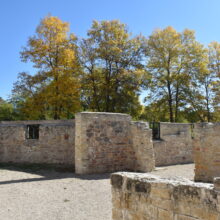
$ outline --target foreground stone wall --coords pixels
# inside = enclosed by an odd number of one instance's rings
[[[3,163],[13,162],[14,163],[32,163],[55,164],[62,164],[68,166],[74,167],[74,156],[75,134],[75,125],[74,120],[58,120],[56,121],[32,121],[4,122],[0,122],[0,162]],[[39,124],[39,139],[26,139],[27,125],[32,125],[34,124]]]
[[[148,123],[139,123],[131,122],[131,118],[128,114],[110,113],[99,113],[84,112],[76,114],[76,136],[75,149],[76,173],[82,174],[87,173],[97,173],[127,170],[136,170],[145,172],[150,171],[154,168],[154,159],[153,146],[151,138],[151,131],[148,127]]]
[[[214,188],[212,184],[197,183],[187,180],[175,180],[161,179],[157,177],[145,174],[129,173],[116,173],[111,176],[112,192],[112,203],[113,207],[112,212],[112,216],[113,220],[191,220],[220,220],[220,191]]]
[[[160,125],[160,136],[161,140],[154,140],[153,143],[155,154],[155,158],[156,166],[161,166],[177,164],[192,163],[193,161],[193,146],[192,141],[191,124],[183,123],[171,123],[161,122]]]
[[[220,123],[200,123],[194,125],[194,138],[193,143],[194,147],[195,169],[195,181],[212,182],[214,177],[220,177]]]

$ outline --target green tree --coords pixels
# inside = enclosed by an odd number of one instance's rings
[[[166,104],[166,100],[165,102],[162,98],[161,100],[156,101],[152,103],[150,103],[144,107],[142,112],[139,118],[139,119],[144,120],[150,122],[160,122],[160,121],[164,122],[169,121],[169,113],[168,106]]]
[[[149,95],[147,98],[151,103],[158,102],[165,102],[168,108],[169,114],[169,122],[175,122],[180,121],[179,112],[183,110],[184,106],[186,106],[186,94],[191,84],[191,80],[194,75],[195,74],[201,71],[205,71],[207,62],[206,51],[204,47],[195,40],[194,31],[188,30],[187,29],[180,33],[170,26],[162,30],[159,29],[153,32],[147,40],[146,50],[147,62],[146,68],[147,72],[147,77],[146,84],[149,89]]]
[[[5,101],[0,97],[0,121],[10,121],[14,119],[14,114],[13,116],[14,110],[13,105]]]
[[[211,76],[211,80],[210,84],[208,88],[211,98],[212,105],[213,109],[213,116],[214,120],[220,120],[220,113],[219,115],[220,109],[220,43],[216,42],[211,42],[209,45],[209,72]]]
[[[124,112],[132,114],[133,116],[137,116],[141,108],[138,97],[143,73],[142,69],[143,67],[141,63],[143,55],[143,45],[144,39],[140,36],[132,38],[125,25],[116,20],[111,21],[104,21],[100,22],[94,21],[91,28],[88,32],[88,38],[82,40],[80,48],[80,58],[84,73],[82,80],[82,89],[83,87],[82,95],[83,105],[85,109],[90,109],[94,111],[119,112]]]
[[[220,65],[219,59],[220,57],[220,45],[216,42],[210,43],[206,52],[203,56],[207,56],[206,68],[204,68],[194,74],[191,80],[191,84],[190,89],[186,90],[187,96],[187,101],[191,106],[187,108],[197,113],[200,121],[207,121],[209,122],[215,120],[216,108],[218,104],[217,100],[219,88],[218,77]]]

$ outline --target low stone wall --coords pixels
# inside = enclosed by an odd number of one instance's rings
[[[0,163],[31,163],[54,164],[60,164],[68,166],[74,167],[75,124],[74,120],[53,120],[49,121],[26,121],[4,122],[0,122]],[[39,125],[39,139],[27,139],[27,125]]]
[[[76,173],[82,174],[89,173],[94,173],[111,172],[127,170],[136,170],[146,172],[151,171],[154,167],[154,160],[153,145],[151,139],[151,131],[146,123],[131,122],[131,118],[128,114],[110,113],[99,113],[83,112],[76,115],[76,136],[75,149]]]
[[[145,174],[129,173],[116,173],[111,175],[112,193],[112,220],[138,220],[136,219],[144,220],[216,220],[220,219],[220,190],[213,188],[213,184],[196,183],[188,180],[175,180],[161,179],[157,177]]]
[[[191,163],[193,162],[193,146],[192,141],[191,124],[183,123],[171,123],[161,122],[160,125],[160,136],[161,140],[154,140],[153,143],[155,154],[155,160],[156,166],[161,166],[178,164]]]
[[[0,122],[0,162],[29,163],[65,164],[74,165],[76,159],[76,173],[94,173],[123,171],[127,170],[134,171],[148,172],[154,169],[154,166],[161,166],[193,162],[193,142],[195,147],[196,163],[196,175],[195,180],[200,181],[212,181],[214,176],[220,176],[220,160],[219,145],[220,141],[219,130],[220,124],[195,124],[194,130],[191,129],[191,124],[169,123],[160,123],[160,134],[161,140],[152,140],[152,131],[149,127],[148,123],[142,122],[133,122],[128,114],[112,113],[94,113],[85,112],[76,114],[76,130],[74,120],[29,121]],[[26,136],[28,125],[35,125],[39,125],[39,139],[28,139]],[[194,140],[191,136],[195,136]]]
[[[220,177],[220,123],[200,123],[194,125],[194,137],[193,142],[194,148],[195,170],[195,181],[212,182],[214,177]]]

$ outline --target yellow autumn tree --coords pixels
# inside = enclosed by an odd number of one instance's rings
[[[31,76],[25,73],[20,74],[20,79],[15,84],[13,94],[18,94],[23,97],[22,111],[31,118],[51,118],[56,119],[67,118],[71,118],[75,112],[80,109],[79,89],[80,87],[78,79],[80,68],[76,52],[77,54],[76,38],[74,34],[69,34],[69,24],[60,20],[58,17],[48,16],[42,19],[36,30],[36,34],[28,39],[27,45],[21,53],[21,60],[25,62],[31,61],[38,70],[37,74]]]

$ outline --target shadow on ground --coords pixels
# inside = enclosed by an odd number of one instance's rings
[[[52,165],[32,164],[0,164],[0,176],[2,170],[6,170],[13,171],[22,172],[41,176],[43,177],[30,178],[14,180],[2,181],[0,181],[0,185],[8,184],[23,183],[39,181],[55,180],[57,179],[74,178],[84,180],[96,180],[109,179],[111,174],[110,173],[100,174],[93,174],[79,175],[74,173],[74,169],[70,168],[66,168],[56,167]]]

